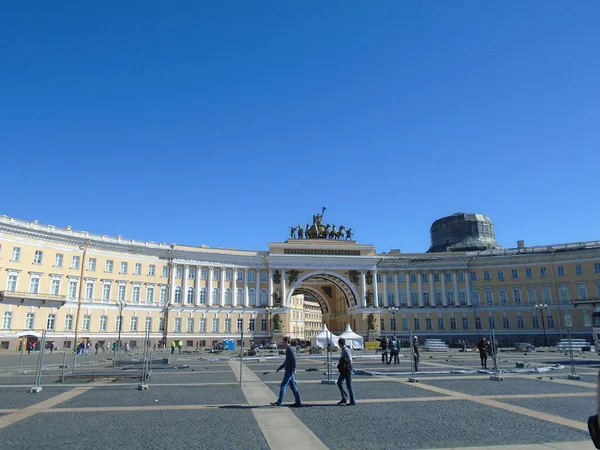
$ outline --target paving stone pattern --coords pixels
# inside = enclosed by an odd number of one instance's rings
[[[20,409],[28,407],[41,402],[55,396],[72,389],[72,387],[53,387],[43,387],[42,391],[38,393],[30,393],[28,388],[4,388],[0,389],[0,408],[5,409]]]
[[[595,396],[587,397],[544,398],[508,399],[504,399],[500,401],[534,410],[575,420],[586,423],[590,415],[596,414],[597,405]]]
[[[535,379],[527,379],[506,377],[503,381],[498,382],[487,379],[442,380],[422,380],[420,382],[470,395],[504,395],[527,394],[571,393],[574,392],[593,392],[593,389],[578,386],[554,383]]]

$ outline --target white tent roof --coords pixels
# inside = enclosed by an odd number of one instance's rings
[[[323,328],[317,335],[312,338],[313,344],[318,347],[326,348],[329,341],[330,340],[333,347],[338,347],[338,341],[339,337],[328,330],[326,324],[323,324]]]
[[[360,348],[364,348],[364,341],[363,337],[352,331],[350,325],[348,324],[345,330],[339,337],[345,339],[347,346],[353,349]]]

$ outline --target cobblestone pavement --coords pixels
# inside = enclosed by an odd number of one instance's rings
[[[479,368],[477,354],[452,352],[445,354],[424,354],[418,383],[408,383],[408,362],[404,358],[398,366],[381,365],[380,355],[356,352],[355,368],[382,374],[374,376],[354,375],[357,406],[351,407],[336,406],[341,394],[335,385],[320,383],[327,379],[325,359],[319,356],[300,355],[296,377],[304,405],[288,417],[283,410],[268,406],[278,392],[282,374],[274,371],[284,361],[273,353],[259,359],[244,359],[246,378],[243,391],[239,385],[239,361],[230,364],[227,355],[169,355],[170,363],[188,367],[177,369],[154,369],[146,392],[137,389],[138,381],[125,379],[71,380],[59,384],[63,354],[46,355],[40,394],[28,393],[34,381],[37,355],[25,355],[20,365],[18,354],[0,355],[0,449],[74,448],[135,448],[155,449],[170,448],[253,449],[284,448],[275,444],[268,430],[274,426],[284,438],[293,423],[290,417],[307,427],[325,449],[419,449],[509,446],[550,443],[554,448],[575,449],[593,449],[585,421],[596,409],[596,386],[600,357],[594,355],[578,356],[576,369],[581,376],[581,381],[568,380],[569,368],[544,373],[504,374],[504,381],[491,381],[488,374],[455,372]],[[534,367],[566,362],[563,354],[541,353],[525,354],[503,353],[500,357],[500,368],[513,369],[519,360]],[[101,354],[77,358],[76,373],[110,370],[113,361]],[[264,406],[248,406],[247,390],[259,385],[263,386]],[[308,448],[304,442],[287,442],[285,449]],[[131,355],[126,358],[133,364],[139,356]],[[289,391],[285,401],[293,402],[293,397]],[[70,374],[72,360],[66,365]]]

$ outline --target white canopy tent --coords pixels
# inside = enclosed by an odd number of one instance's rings
[[[344,338],[346,346],[350,347],[352,349],[364,349],[364,341],[363,337],[352,331],[350,325],[348,324],[345,331],[338,338]]]
[[[338,341],[339,337],[330,332],[325,324],[323,324],[323,328],[317,335],[312,338],[312,345],[321,348],[327,348],[328,343],[331,343],[331,347],[338,348]]]

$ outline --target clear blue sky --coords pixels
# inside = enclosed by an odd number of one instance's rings
[[[600,155],[600,1],[288,1],[0,2],[0,159],[2,179],[0,214],[103,234],[183,244],[265,250],[269,242],[287,239],[290,226],[306,222],[325,205],[325,222],[355,228],[358,242],[375,244],[380,253],[398,247],[404,252],[425,251],[429,245],[429,228],[434,219],[460,211],[485,213],[493,219],[499,243],[512,247],[521,238],[529,245],[599,239],[598,176]]]

